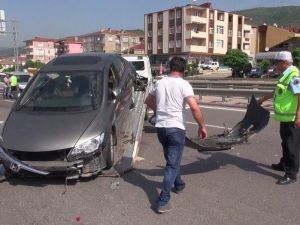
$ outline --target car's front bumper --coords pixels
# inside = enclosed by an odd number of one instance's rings
[[[5,166],[7,168],[13,172],[17,173],[22,170],[23,170],[37,174],[42,175],[47,175],[50,173],[47,171],[36,169],[15,158],[10,154],[2,148],[0,146],[0,159],[1,161]]]
[[[75,162],[57,161],[22,161],[18,159],[17,159],[13,156],[7,151],[0,147],[0,162],[2,162],[6,168],[15,173],[29,172],[37,175],[41,175],[45,176],[53,174],[62,173],[67,175],[68,174],[73,174],[79,172],[83,166],[83,160],[73,161]]]

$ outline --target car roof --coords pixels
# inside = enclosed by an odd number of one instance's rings
[[[41,72],[62,71],[102,71],[104,67],[107,63],[111,63],[115,58],[120,58],[120,56],[116,54],[94,53],[79,53],[77,54],[66,54],[58,57],[54,59],[47,64],[40,70]]]

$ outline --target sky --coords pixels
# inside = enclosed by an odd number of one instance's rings
[[[24,41],[35,37],[60,38],[68,36],[84,34],[97,31],[101,28],[126,29],[143,29],[144,23],[144,14],[158,11],[188,4],[201,4],[208,1],[178,0],[0,0],[0,9],[5,11],[6,20],[18,20],[18,37],[19,45],[24,45]],[[230,11],[260,7],[269,7],[293,5],[300,5],[300,0],[210,0],[214,8],[226,11]],[[11,33],[5,36],[0,36],[0,47],[13,47],[13,37]],[[8,32],[12,31],[12,26],[10,21],[6,26]]]

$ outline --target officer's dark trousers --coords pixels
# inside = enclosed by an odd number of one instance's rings
[[[300,128],[295,128],[294,126],[294,122],[281,122],[280,125],[280,134],[282,141],[282,147],[283,155],[280,161],[284,167],[286,174],[287,175],[291,177],[296,177],[297,174],[299,170],[299,162],[300,140]]]

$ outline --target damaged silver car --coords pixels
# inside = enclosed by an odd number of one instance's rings
[[[7,170],[18,174],[61,175],[71,178],[87,177],[98,174],[101,170],[111,168],[115,162],[115,154],[119,134],[123,132],[124,122],[133,104],[132,98],[136,73],[132,65],[118,55],[90,53],[86,54],[71,54],[58,57],[43,67],[26,88],[13,107],[1,131],[0,146],[0,159]]]

